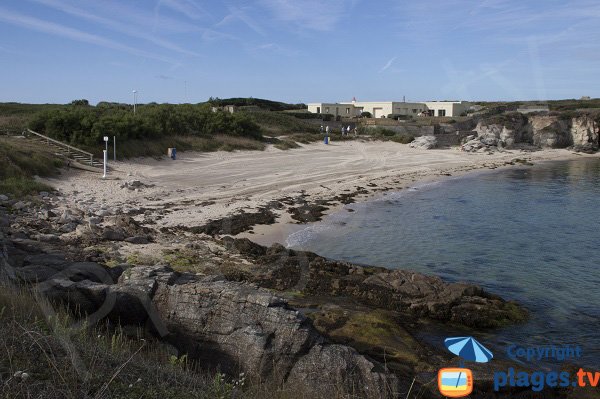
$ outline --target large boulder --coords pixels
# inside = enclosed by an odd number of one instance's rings
[[[592,118],[586,115],[585,115],[571,119],[571,133],[574,149],[583,152],[594,152],[598,150],[600,142],[599,133],[600,128],[597,122]]]
[[[435,136],[421,136],[416,138],[408,145],[412,148],[425,149],[432,149],[437,147],[437,140]]]
[[[367,397],[375,393],[375,397],[381,397],[386,389],[398,391],[399,380],[383,366],[366,358],[348,346],[328,344],[301,313],[288,307],[287,302],[268,291],[252,284],[227,281],[216,276],[202,277],[177,273],[165,266],[139,266],[124,271],[117,284],[98,283],[89,280],[75,281],[59,278],[49,280],[39,285],[39,291],[55,302],[63,303],[96,321],[105,318],[117,321],[124,325],[151,325],[151,330],[206,367],[219,369],[227,373],[236,374],[241,371],[261,379],[292,383],[308,381],[316,388],[322,383],[332,385],[319,387],[320,392],[339,392]]]
[[[531,127],[533,144],[542,148],[565,148],[573,144],[570,128],[570,120],[562,119],[556,115],[533,115],[529,117],[529,122]]]

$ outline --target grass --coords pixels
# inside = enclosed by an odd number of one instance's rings
[[[303,133],[314,133],[318,132],[319,128],[318,126],[305,120],[296,118],[294,116],[284,112],[256,111],[258,112],[249,112],[245,114],[254,122],[260,126],[264,134],[275,136],[284,134]]]
[[[167,347],[147,336],[140,330],[131,331],[105,325],[89,326],[75,330],[73,317],[61,309],[55,311],[47,301],[25,289],[2,282],[0,286],[0,380],[0,399],[42,398],[49,399],[59,398],[124,399],[154,398],[159,399],[289,399],[320,398],[335,399],[343,397],[334,386],[328,389],[306,385],[292,387],[270,381],[261,381],[241,375],[229,376],[216,371],[202,369],[184,354],[175,354]]]
[[[0,137],[0,194],[9,194],[15,197],[20,197],[41,191],[50,191],[50,187],[36,181],[33,176],[39,176],[44,177],[53,176],[59,173],[58,168],[63,165],[62,160],[58,159],[48,150],[36,144],[29,142],[24,139],[7,137]]]

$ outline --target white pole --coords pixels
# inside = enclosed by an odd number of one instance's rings
[[[133,90],[133,109],[135,115],[136,112],[136,97],[137,91],[135,90]]]
[[[103,178],[106,178],[107,172],[107,150],[103,150],[104,159],[103,172]]]

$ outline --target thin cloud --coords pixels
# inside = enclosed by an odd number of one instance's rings
[[[190,0],[159,0],[156,7],[157,11],[162,6],[166,7],[183,15],[189,18],[196,20],[202,19],[210,15],[206,10],[198,5],[194,2]]]
[[[379,73],[381,73],[389,69],[398,57],[397,56],[392,58],[379,70]]]
[[[28,29],[61,37],[76,41],[82,42],[120,51],[133,55],[156,60],[172,64],[172,60],[157,55],[149,52],[128,46],[122,44],[100,36],[92,34],[79,30],[14,12],[0,7],[0,19],[10,24],[22,27]]]
[[[129,36],[142,39],[150,42],[160,47],[187,55],[199,56],[198,53],[185,49],[169,41],[150,35],[143,29],[122,23],[118,22],[112,18],[108,18],[102,17],[60,1],[58,0],[30,0],[82,19],[97,23],[117,32],[123,33]]]
[[[229,14],[225,16],[222,20],[215,25],[215,27],[219,27],[224,26],[228,24],[237,20],[243,23],[255,32],[263,36],[266,36],[266,33],[262,27],[242,9],[236,7],[228,6]]]
[[[334,29],[336,24],[341,20],[346,13],[348,8],[356,4],[355,2],[349,4],[342,0],[330,0],[326,1],[316,0],[261,0],[260,3],[273,14],[276,19],[285,23],[291,23],[300,28],[317,31],[329,31]]]

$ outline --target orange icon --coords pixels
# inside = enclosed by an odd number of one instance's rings
[[[444,368],[439,370],[438,375],[438,387],[441,394],[447,397],[455,398],[467,396],[472,393],[473,387],[473,381],[472,372],[470,369],[462,368]]]

